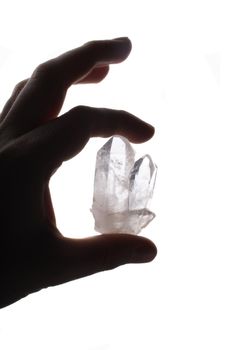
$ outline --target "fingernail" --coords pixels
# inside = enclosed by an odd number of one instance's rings
[[[117,37],[119,38],[115,38],[112,40],[119,41],[129,41],[129,38],[127,37]]]
[[[152,261],[155,257],[157,253],[157,249],[155,245],[151,244],[149,246],[147,245],[140,245],[135,249],[133,253],[133,257],[134,261],[140,263]]]
[[[148,135],[149,133],[151,138],[153,136],[155,132],[155,128],[150,124],[149,123],[145,123],[148,131]]]
[[[122,37],[121,38],[117,38],[113,39],[113,42],[115,42],[115,49],[119,51],[118,52],[120,55],[120,60],[125,59],[129,54],[132,48],[132,44],[128,37]]]

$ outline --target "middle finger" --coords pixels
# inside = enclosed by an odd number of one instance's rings
[[[126,59],[131,49],[131,44],[128,38],[122,38],[124,39],[106,40],[89,42],[81,47],[70,51],[46,62],[38,66],[34,72],[18,98],[13,105],[4,122],[3,127],[8,128],[7,133],[14,137],[18,136],[33,129],[46,121],[57,116],[62,106],[67,90],[73,83],[84,79],[96,67],[120,62]]]

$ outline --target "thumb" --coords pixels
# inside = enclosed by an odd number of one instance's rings
[[[130,234],[121,234],[107,234],[81,239],[61,238],[61,248],[56,266],[59,270],[57,274],[53,275],[53,279],[56,278],[52,282],[53,285],[67,282],[75,279],[93,274],[102,271],[109,270],[128,263],[143,263],[151,261],[155,258],[157,251],[156,247],[152,241],[144,237],[135,236]]]

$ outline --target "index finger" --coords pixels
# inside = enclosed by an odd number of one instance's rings
[[[8,134],[14,136],[18,136],[33,129],[44,122],[57,116],[62,106],[68,88],[75,82],[84,79],[93,68],[114,63],[118,63],[126,59],[130,52],[131,48],[131,41],[127,38],[120,38],[120,39],[96,41],[92,41],[76,49],[67,52],[38,66],[16,100],[4,122],[5,127],[8,128]]]
[[[125,137],[134,143],[141,143],[150,139],[154,133],[154,127],[133,115],[123,110],[115,110],[103,108],[96,108],[84,106],[78,106],[68,112],[55,120],[51,121],[31,132],[19,139],[20,144],[15,143],[18,149],[22,150],[24,154],[29,155],[32,168],[37,174],[42,173],[50,176],[52,172],[62,164],[62,162],[72,158],[82,150],[91,137],[109,137],[113,135],[120,135]],[[25,160],[28,164],[28,159]]]

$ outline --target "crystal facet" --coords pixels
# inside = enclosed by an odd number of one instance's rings
[[[157,169],[150,156],[146,155],[139,159],[135,163],[135,152],[127,139],[121,136],[113,136],[97,153],[95,175],[93,202],[91,210],[95,219],[95,230],[101,233],[125,233],[138,234],[156,215],[147,209],[148,204],[152,197],[153,193]]]

